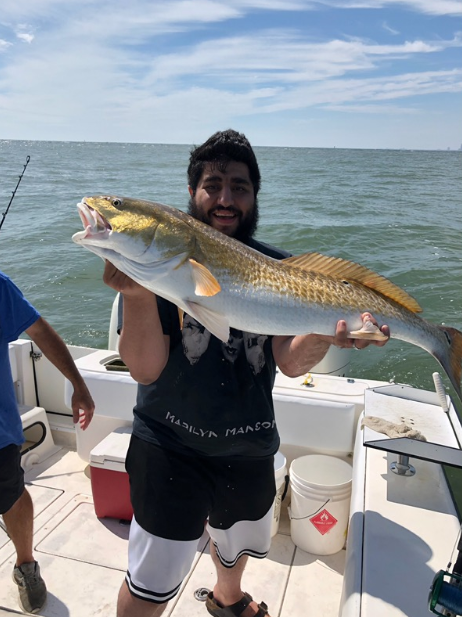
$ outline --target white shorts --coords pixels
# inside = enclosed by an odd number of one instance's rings
[[[130,530],[128,558],[128,568],[126,576],[126,583],[131,594],[140,599],[159,604],[167,602],[177,595],[183,581],[189,572],[197,551],[204,547],[204,536],[196,540],[185,541],[181,540],[169,540],[151,534],[143,529],[133,517]],[[273,511],[272,506],[264,517],[257,521],[239,521],[227,530],[212,528],[207,521],[204,530],[214,544],[221,563],[226,567],[233,567],[243,554],[258,558],[265,558],[270,548]]]

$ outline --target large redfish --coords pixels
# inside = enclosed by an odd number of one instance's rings
[[[370,321],[363,328],[361,314],[369,310],[379,322],[390,326],[391,336],[423,348],[439,361],[462,401],[460,385],[462,350],[462,333],[453,328],[431,324],[416,314],[421,311],[417,302],[404,291],[385,278],[360,265],[340,259],[311,253],[279,261],[266,256],[221,233],[174,208],[149,201],[113,196],[84,197],[78,208],[85,230],[73,235],[73,240],[105,259],[146,288],[172,302],[205,326],[209,331],[223,341],[228,341],[230,327],[243,331],[271,335],[292,335],[312,333],[334,335],[338,319],[345,319],[350,337],[372,339],[384,336]]]

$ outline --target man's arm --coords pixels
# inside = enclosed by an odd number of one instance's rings
[[[371,341],[347,338],[347,323],[341,319],[337,324],[335,336],[311,334],[294,336],[273,336],[273,355],[278,366],[283,373],[290,377],[297,377],[309,371],[319,362],[323,359],[331,345],[343,348],[350,348],[363,349],[371,344],[381,347],[386,344],[387,340],[381,341]],[[368,321],[378,325],[376,320],[369,312],[362,315],[363,322]],[[388,338],[390,334],[388,326],[384,325],[379,328]]]
[[[86,385],[76,366],[72,357],[63,340],[44,318],[40,318],[26,330],[27,334],[43,353],[62,374],[72,383],[73,389],[73,393],[71,401],[74,423],[79,422],[82,429],[86,429],[90,422],[93,416],[95,405]]]
[[[169,354],[169,337],[164,335],[158,312],[156,296],[135,282],[116,268],[110,262],[106,262],[103,279],[106,284],[122,294],[123,298],[123,325],[119,342],[119,353],[130,371],[131,375],[138,383],[149,384],[158,379],[166,365]]]

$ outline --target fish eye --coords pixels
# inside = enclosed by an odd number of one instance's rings
[[[121,206],[122,205],[122,201],[120,199],[116,198],[112,200],[112,205],[117,208]]]

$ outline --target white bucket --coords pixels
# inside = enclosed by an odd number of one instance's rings
[[[321,455],[307,455],[294,460],[290,467],[291,502],[289,511],[291,522],[291,538],[296,546],[307,552],[318,555],[327,555],[336,553],[342,549],[345,542],[348,524],[352,478],[352,466],[342,460],[331,456]]]
[[[276,494],[273,506],[273,515],[271,531],[271,537],[275,536],[278,531],[281,512],[281,502],[286,489],[286,478],[287,472],[286,463],[286,459],[282,453],[278,451],[275,455],[274,460],[274,464],[276,488]]]

